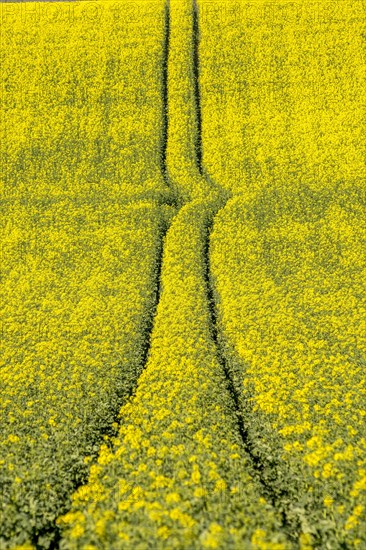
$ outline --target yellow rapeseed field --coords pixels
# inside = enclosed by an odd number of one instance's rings
[[[88,463],[97,452],[103,434],[110,432],[120,405],[133,389],[142,367],[153,304],[156,299],[157,265],[165,223],[160,206],[144,203],[123,207],[113,204],[74,206],[69,200],[50,206],[12,204],[2,208],[1,239],[2,244],[1,339],[1,387],[0,391],[1,427],[0,455],[2,496],[1,511],[1,548],[7,548],[6,539],[23,543],[36,536],[40,545],[47,548],[50,525],[65,508],[70,491],[87,476]]]
[[[1,51],[1,215],[1,291],[0,480],[2,496],[0,510],[0,548],[33,542],[45,549],[56,540],[55,519],[68,508],[68,499],[74,488],[87,477],[90,464],[104,437],[117,429],[114,420],[120,406],[133,389],[145,360],[157,292],[162,239],[171,215],[170,207],[158,205],[170,196],[161,167],[164,120],[161,86],[164,52],[165,12],[162,2],[149,7],[141,20],[142,5],[125,6],[122,11],[107,3],[92,7],[76,5],[70,13],[66,4],[2,4]]]
[[[153,548],[245,548],[279,550],[289,548],[281,531],[279,515],[274,513],[270,504],[261,495],[259,484],[250,476],[251,468],[237,429],[235,412],[227,387],[223,370],[217,357],[215,344],[210,336],[210,320],[203,269],[205,235],[211,213],[207,204],[196,202],[185,206],[174,220],[167,234],[164,250],[162,277],[163,290],[156,315],[149,357],[134,397],[120,411],[121,428],[111,447],[103,446],[96,465],[92,467],[89,482],[74,494],[72,510],[58,520],[59,525],[67,528],[60,548],[101,548],[130,549],[147,547],[147,542]]]
[[[134,550],[138,549],[333,550],[366,548],[366,371],[366,216],[365,115],[366,109],[365,0],[312,1],[264,0],[94,0],[90,2],[1,2],[0,187],[1,294],[0,443],[0,550]]]
[[[164,116],[163,98],[161,93],[164,56],[165,13],[163,0],[157,0],[152,3],[141,0],[136,2],[111,2],[39,3],[1,4],[1,105],[2,119],[0,145],[2,163],[1,194],[7,198],[36,198],[65,196],[77,198],[108,196],[126,200],[136,196],[158,198],[167,191],[161,169],[161,146],[163,138]]]
[[[239,2],[231,0],[225,3],[201,1],[201,39],[200,44],[203,158],[209,175],[235,195],[215,219],[210,246],[210,263],[218,315],[219,338],[238,396],[240,408],[248,424],[248,442],[253,456],[262,466],[262,479],[269,479],[277,506],[282,507],[292,532],[306,532],[315,548],[365,548],[365,466],[366,462],[365,401],[365,258],[366,182],[365,152],[366,64],[364,54],[365,6],[363,2]]]
[[[310,534],[317,545],[338,548],[341,542],[349,547],[361,548],[365,547],[366,447],[365,421],[366,386],[364,372],[366,347],[365,332],[366,304],[366,202],[365,191],[337,196],[299,197],[282,195],[264,203],[267,210],[263,217],[263,201],[243,203],[240,197],[233,199],[215,220],[211,241],[211,267],[217,296],[222,345],[228,359],[240,400],[241,409],[248,423],[248,433],[256,458],[263,464],[265,475],[271,478],[273,492],[286,508],[288,520]]]
[[[194,61],[196,51],[195,40],[196,14],[191,0],[169,0],[169,41],[168,64],[168,119],[167,168],[171,186],[176,190],[181,203],[188,202],[195,199],[208,200],[219,196],[217,187],[210,182],[200,173],[197,156],[197,149],[199,145],[200,133],[196,76]]]
[[[168,111],[169,115],[167,154],[167,167],[172,181],[182,200],[187,202],[173,220],[165,238],[161,282],[162,291],[153,328],[149,356],[134,396],[120,411],[120,430],[109,446],[102,446],[97,463],[92,466],[88,484],[80,487],[73,496],[72,510],[57,520],[62,531],[61,548],[151,548],[243,548],[285,550],[290,545],[281,529],[280,516],[262,494],[260,484],[255,478],[239,430],[235,408],[212,333],[207,274],[207,236],[212,219],[223,201],[216,188],[201,175],[198,166],[195,139],[198,129],[193,84],[192,47],[194,14],[191,3],[176,0],[171,3],[169,53],[168,61],[169,85]],[[190,131],[176,128],[180,116]],[[180,69],[187,66],[188,78]],[[177,83],[170,84],[173,75],[177,77]]]
[[[332,187],[335,182],[365,177],[365,128],[366,76],[364,51],[365,5],[363,0],[316,1],[257,0],[248,2],[235,0],[199,0],[200,12],[200,73],[202,116],[203,159],[208,173],[220,184],[236,193],[254,194],[261,188],[292,188],[294,184],[308,185],[313,189]]]

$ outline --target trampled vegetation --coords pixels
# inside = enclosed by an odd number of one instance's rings
[[[198,0],[98,1],[91,3],[5,3],[2,7],[1,184],[1,328],[0,549],[60,549],[230,548],[271,550],[365,548],[366,450],[365,328],[366,324],[366,226],[364,2],[253,2]]]

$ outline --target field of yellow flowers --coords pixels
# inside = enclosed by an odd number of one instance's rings
[[[177,549],[298,550],[366,548],[366,378],[366,180],[365,157],[366,60],[364,54],[366,12],[363,0],[318,1],[162,0],[94,0],[90,2],[0,2],[1,24],[1,188],[0,203],[1,275],[0,464],[0,550],[32,550]]]
[[[284,4],[259,2],[250,6],[229,0],[222,9],[218,3],[202,5],[201,50],[203,159],[210,175],[232,191],[233,196],[215,219],[210,241],[210,266],[218,319],[219,340],[238,396],[239,408],[248,425],[247,443],[286,518],[292,529],[308,533],[314,545],[323,548],[366,548],[366,381],[365,377],[366,263],[366,199],[365,140],[366,72],[364,52],[365,4],[358,2]]]

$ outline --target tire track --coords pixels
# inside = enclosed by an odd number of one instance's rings
[[[167,188],[166,194],[154,195],[152,204],[158,204],[160,208],[165,210],[162,216],[160,229],[161,235],[160,245],[154,269],[155,275],[154,287],[151,307],[145,320],[145,326],[143,330],[141,353],[140,369],[128,392],[117,393],[120,403],[114,412],[113,423],[119,423],[119,414],[122,404],[128,401],[134,394],[138,385],[139,378],[147,364],[156,314],[161,295],[161,280],[165,238],[177,208],[177,197],[169,183],[167,164],[168,130],[169,123],[168,118],[168,62],[170,35],[170,21],[169,4],[167,1],[164,8],[164,35],[162,51],[162,80],[161,84],[162,94],[162,121],[161,150],[160,154],[161,162],[161,172],[163,180]],[[49,550],[59,550],[62,535],[60,528],[55,522],[34,534],[31,541],[37,550],[44,550],[45,546],[40,541],[45,538],[50,539]],[[99,447],[102,443],[109,444],[104,440],[104,436],[114,437],[118,431],[109,424],[101,432],[98,439],[93,441],[93,445]],[[88,475],[76,481],[72,493],[87,482]],[[132,204],[142,199],[130,200],[127,204]],[[95,464],[97,456],[96,456],[91,464]]]
[[[272,463],[264,464],[255,451],[255,446],[250,434],[250,430],[245,421],[245,409],[241,406],[242,399],[240,393],[240,384],[237,380],[228,360],[226,358],[222,336],[220,332],[218,320],[217,297],[214,284],[211,273],[210,252],[210,237],[214,221],[214,216],[208,228],[204,252],[204,265],[205,269],[204,274],[206,284],[208,304],[211,322],[211,335],[217,350],[217,358],[225,375],[228,390],[235,407],[238,431],[244,446],[246,453],[250,460],[251,470],[252,476],[257,480],[260,485],[263,495],[281,517],[283,529],[289,540],[293,540],[296,544],[296,535],[299,531],[300,526],[298,522],[288,520],[288,512],[283,503],[288,502],[289,498],[289,493],[284,489],[274,489],[268,478],[272,478],[275,473],[275,467]]]
[[[197,0],[193,0],[193,64],[194,86],[194,92],[196,112],[196,118],[197,130],[195,147],[196,153],[196,161],[197,169],[200,175],[203,175],[202,159],[203,157],[202,128],[202,120],[201,97],[200,85],[199,80],[200,70],[199,47],[199,41],[200,37],[199,32],[199,18]]]
[[[235,407],[237,422],[237,429],[258,481],[263,489],[263,493],[276,509],[277,504],[270,486],[267,485],[262,474],[263,466],[258,462],[251,446],[247,430],[241,411],[239,394],[236,390],[234,380],[220,343],[214,287],[211,276],[210,263],[210,236],[215,214],[212,214],[204,244],[203,270],[210,321],[210,333],[215,346],[216,353],[227,383],[228,390]],[[229,197],[227,191],[217,184],[212,182],[205,172],[203,162],[201,95],[199,81],[200,72],[199,61],[199,10],[196,0],[193,0],[192,37],[192,51],[193,89],[195,120],[194,135],[189,137],[188,141],[193,138],[194,148],[193,155],[195,173],[190,173],[187,177],[192,183],[191,188],[195,188],[195,179],[198,186],[204,182],[206,189],[211,189],[211,196],[206,198],[201,195],[202,203],[207,204],[208,209],[213,199],[218,201],[216,212],[225,205]],[[169,0],[167,0],[165,7],[165,30],[163,48],[162,87],[162,103],[163,115],[161,157],[161,170],[163,178],[168,187],[176,198],[166,202],[174,205],[181,204],[181,198],[179,194],[179,179],[172,184],[170,173],[168,149],[171,141],[175,139],[170,130],[169,103],[171,99],[169,93],[169,74],[170,70],[169,57],[171,49],[170,39],[171,33],[171,12]],[[157,309],[161,299],[162,287],[161,281],[165,239],[173,217],[173,208],[165,217],[165,225],[162,229],[161,245],[156,259],[155,274],[155,285],[153,303],[145,329],[140,371],[126,399],[131,398],[134,394],[138,385],[139,377],[145,368],[149,357]],[[46,532],[54,532],[54,541],[50,547],[56,550],[60,543],[60,533],[56,525]],[[38,533],[33,542],[37,548],[45,548],[37,544],[38,540],[44,533]],[[103,435],[112,435],[110,426],[101,435],[101,440]],[[282,515],[283,525],[286,530],[286,516]],[[75,485],[75,490],[84,483],[80,482]],[[186,204],[195,201],[193,196]],[[115,420],[119,419],[117,410]],[[174,190],[178,188],[178,195]]]
[[[238,431],[246,452],[249,458],[252,469],[252,474],[258,482],[263,491],[263,495],[279,514],[282,521],[284,531],[290,540],[294,540],[294,533],[299,526],[288,520],[286,509],[282,504],[288,500],[286,489],[276,492],[264,474],[268,469],[256,455],[253,442],[251,440],[248,427],[245,422],[243,411],[241,404],[240,390],[235,382],[235,377],[226,358],[219,329],[218,320],[217,299],[211,270],[210,257],[210,237],[216,212],[207,228],[206,240],[204,250],[204,276],[207,292],[207,300],[211,324],[211,335],[217,351],[217,358],[225,375],[228,390],[235,407]],[[201,176],[205,178],[208,183],[212,184],[203,163],[202,118],[200,83],[199,85],[200,71],[199,44],[200,40],[199,21],[199,11],[197,0],[193,0],[193,62],[194,66],[193,71],[196,80],[195,87],[195,95],[197,126],[198,135],[196,142],[196,160],[197,170]],[[222,198],[223,203],[221,208],[225,208],[226,204],[231,197],[231,193],[215,182],[215,186]]]

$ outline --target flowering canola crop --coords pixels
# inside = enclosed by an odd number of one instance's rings
[[[365,548],[365,467],[366,461],[365,402],[365,235],[365,108],[366,100],[364,44],[364,2],[239,2],[232,0],[224,3],[200,1],[200,86],[201,92],[203,160],[209,175],[235,195],[215,218],[210,243],[210,269],[216,303],[220,347],[225,356],[248,432],[248,443],[253,458],[261,467],[261,479],[272,488],[274,502],[284,513],[291,532],[300,534],[299,543],[322,548]]]
[[[57,521],[66,529],[60,548],[116,548],[179,548],[244,548],[281,550],[289,547],[281,531],[279,518],[262,496],[258,482],[253,480],[249,463],[237,428],[235,411],[210,332],[210,318],[204,274],[204,250],[208,223],[212,214],[207,204],[198,201],[186,205],[173,221],[165,240],[162,274],[162,293],[155,320],[149,357],[134,397],[120,411],[121,428],[111,447],[103,445],[96,465],[92,467],[89,482],[74,494],[72,510]]]
[[[94,11],[77,3],[70,12],[70,4],[2,4],[2,39],[0,52],[2,64],[1,126],[1,244],[2,248],[1,289],[0,483],[3,491],[0,508],[0,547],[5,548],[32,542],[45,549],[55,542],[55,518],[67,510],[69,494],[83,481],[105,435],[116,429],[115,416],[134,386],[145,360],[157,289],[162,240],[172,212],[169,206],[158,206],[162,199],[170,196],[161,169],[164,118],[161,88],[165,24],[163,4],[143,5],[145,20],[136,4],[122,11],[108,3],[94,3]]]
[[[198,171],[194,136],[197,126],[192,74],[192,48],[193,14],[190,2],[176,2],[171,3],[168,73],[180,79],[168,99],[169,118],[167,152],[168,172],[183,201],[188,201],[173,220],[165,238],[161,282],[161,294],[154,323],[146,368],[140,376],[136,393],[120,411],[120,430],[109,446],[105,445],[101,448],[97,464],[92,466],[88,483],[75,492],[71,511],[58,519],[62,534],[61,548],[117,548],[220,548],[225,547],[281,550],[290,547],[280,527],[280,516],[274,512],[270,503],[263,497],[259,483],[255,478],[240,434],[234,405],[211,331],[211,319],[206,276],[206,251],[209,226],[223,200]],[[180,72],[180,60],[189,69],[188,76]]]
[[[69,492],[87,476],[89,462],[97,452],[104,433],[111,430],[121,402],[128,397],[139,375],[144,359],[146,340],[155,299],[157,276],[156,270],[165,222],[160,207],[145,202],[122,208],[116,203],[85,204],[77,208],[67,200],[56,205],[18,204],[2,207],[1,236],[3,260],[2,268],[1,315],[2,320],[0,414],[1,433],[0,452],[2,499],[0,511],[1,548],[8,548],[9,541],[23,543],[38,536],[38,544],[46,548],[49,541],[48,532],[57,516],[66,509]]]
[[[195,43],[197,20],[192,0],[169,0],[169,41],[168,64],[168,129],[167,152],[167,168],[171,186],[175,189],[181,203],[197,199],[208,199],[219,196],[219,189],[205,178],[199,170],[198,153],[200,139],[199,104],[196,69],[194,61],[197,50]]]
[[[366,450],[365,416],[366,212],[364,147],[365,117],[364,1],[319,2],[184,0],[97,1],[93,2],[3,3],[1,7],[1,116],[0,239],[2,244],[0,434],[0,548],[22,550],[58,548],[68,550],[171,548],[261,550],[365,548]]]
[[[366,77],[364,47],[365,6],[362,0],[341,0],[336,2],[300,0],[295,2],[278,1],[199,0],[200,16],[200,80],[202,121],[203,162],[211,178],[236,193],[255,194],[262,188],[292,188],[294,184],[306,184],[315,190],[333,186],[334,182],[365,177],[365,129]]]
[[[164,138],[164,108],[161,90],[163,77],[165,22],[164,2],[106,2],[102,0],[94,3],[19,3],[1,4],[1,41],[2,91],[0,101],[2,116],[0,151],[2,160],[1,195],[6,198],[78,197],[115,197],[125,201],[135,197],[152,198],[169,195],[161,172],[161,151]]]
[[[366,311],[366,201],[365,191],[357,188],[346,193],[315,195],[278,194],[269,201],[267,195],[245,203],[240,196],[232,200],[215,219],[211,242],[211,267],[218,305],[221,344],[226,353],[247,425],[253,452],[264,468],[264,477],[269,479],[278,503],[285,507],[288,519],[294,527],[310,534],[314,544],[331,548],[361,548],[365,547],[366,435],[365,327]]]

